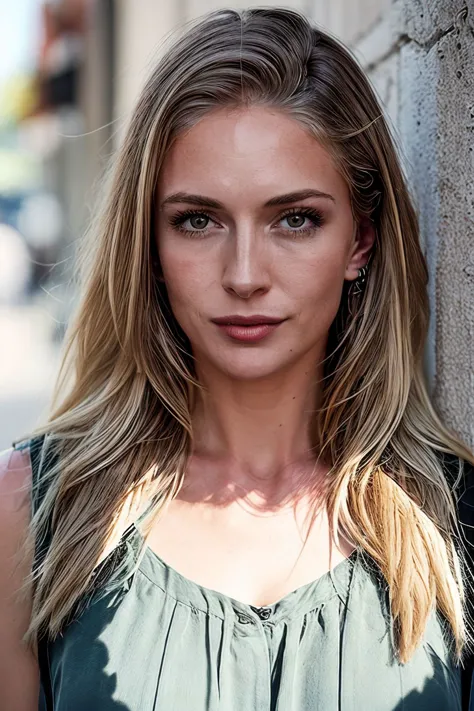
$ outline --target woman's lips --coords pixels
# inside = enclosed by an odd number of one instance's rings
[[[248,326],[232,324],[216,324],[217,327],[234,340],[245,342],[256,342],[262,339],[277,328],[284,321],[279,321],[281,322],[273,323],[253,324]]]

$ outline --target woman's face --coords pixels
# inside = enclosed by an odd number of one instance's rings
[[[165,283],[174,315],[189,339],[199,367],[214,368],[236,379],[264,378],[293,365],[303,358],[324,359],[328,331],[339,307],[344,279],[356,279],[358,268],[366,263],[374,235],[370,222],[357,233],[345,182],[336,170],[329,153],[294,120],[267,108],[253,107],[236,111],[221,109],[208,115],[174,142],[162,167],[157,188],[157,245]],[[259,338],[257,330],[242,332],[248,340],[241,340],[237,331],[230,332],[215,324],[212,319],[231,315],[250,316],[258,314],[283,319],[281,323]]]

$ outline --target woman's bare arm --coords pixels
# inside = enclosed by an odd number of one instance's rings
[[[28,450],[19,451],[12,448],[0,452],[0,698],[1,711],[37,711],[39,694],[39,670],[35,655],[22,643],[22,638],[27,628],[31,612],[31,600],[28,596],[20,602],[15,596],[31,567],[32,561],[27,559],[23,565],[18,565],[17,554],[25,539],[31,514],[31,500],[29,494],[31,487],[31,464]]]

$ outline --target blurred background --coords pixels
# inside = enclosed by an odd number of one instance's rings
[[[70,282],[74,269],[75,248],[88,223],[103,170],[120,143],[138,93],[145,78],[173,33],[185,22],[217,7],[244,7],[279,4],[246,2],[222,3],[211,0],[0,0],[0,451],[27,432],[45,415],[59,363],[59,351],[75,295]],[[283,4],[303,11],[324,28],[344,41],[366,70],[386,111],[419,212],[424,250],[430,271],[431,326],[425,354],[426,371],[435,403],[447,422],[474,446],[472,407],[474,392],[474,210],[473,206],[474,62],[474,0],[294,0]]]

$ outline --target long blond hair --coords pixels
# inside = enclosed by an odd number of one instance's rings
[[[335,531],[339,526],[378,564],[389,586],[391,609],[398,632],[397,652],[401,661],[408,661],[421,639],[429,615],[436,607],[448,620],[459,659],[466,639],[462,558],[454,544],[457,533],[455,507],[439,454],[452,454],[474,465],[474,455],[462,441],[440,421],[428,394],[422,361],[429,316],[426,262],[420,246],[418,218],[394,147],[395,143],[371,84],[349,49],[301,14],[290,9],[265,7],[243,10],[217,9],[184,26],[153,70],[140,95],[123,142],[104,182],[104,197],[79,251],[80,297],[66,331],[61,362],[48,421],[29,436],[45,435],[45,446],[61,455],[44,474],[50,485],[30,524],[30,543],[44,538],[49,519],[53,525],[48,551],[30,577],[34,585],[32,618],[25,639],[31,643],[39,633],[55,637],[90,586],[107,544],[116,539],[126,517],[149,506],[150,525],[166,503],[179,493],[193,441],[191,414],[197,381],[190,344],[173,316],[159,271],[154,235],[154,192],[162,162],[174,138],[214,109],[258,104],[279,109],[303,125],[330,153],[349,186],[354,218],[370,217],[377,231],[366,289],[357,304],[344,289],[340,309],[330,331],[323,386],[323,401],[316,423],[322,450],[330,462],[328,506]]]

